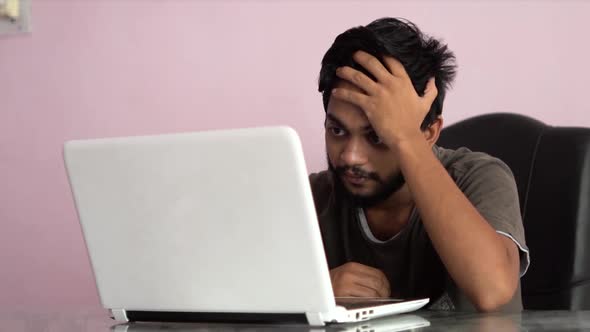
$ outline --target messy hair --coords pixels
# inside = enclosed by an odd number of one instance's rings
[[[456,73],[455,57],[445,44],[438,40],[423,34],[416,25],[404,19],[392,18],[380,18],[365,26],[354,27],[337,36],[334,42],[322,59],[319,81],[319,90],[322,94],[324,108],[326,112],[332,90],[339,79],[336,75],[336,68],[343,66],[349,66],[364,73],[373,80],[375,78],[361,66],[354,62],[353,55],[357,50],[362,50],[378,58],[383,63],[383,56],[390,56],[401,62],[409,76],[417,93],[422,96],[428,81],[431,77],[435,78],[438,94],[421,125],[422,131],[431,125],[441,113],[446,91],[450,88]]]

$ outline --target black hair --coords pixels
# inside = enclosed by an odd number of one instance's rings
[[[416,25],[407,20],[398,18],[380,18],[367,25],[352,28],[339,35],[323,57],[319,80],[319,90],[322,94],[324,108],[326,112],[332,89],[339,79],[336,75],[336,68],[343,66],[349,66],[363,72],[373,79],[375,78],[351,58],[356,51],[362,50],[375,56],[383,62],[383,56],[390,56],[401,62],[409,76],[417,93],[422,96],[428,81],[431,77],[435,77],[438,94],[421,125],[422,131],[431,125],[442,112],[443,101],[447,90],[451,85],[456,73],[455,57],[445,44],[438,40],[423,34]]]

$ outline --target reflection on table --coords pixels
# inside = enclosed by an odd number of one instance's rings
[[[430,322],[421,316],[410,314],[403,314],[384,318],[349,324],[336,324],[323,327],[315,327],[295,325],[280,325],[281,330],[294,331],[329,331],[354,332],[405,331],[429,326]],[[277,325],[256,325],[252,324],[244,325],[209,324],[155,323],[132,323],[116,325],[111,328],[115,332],[153,332],[158,331],[181,332],[188,332],[209,331],[216,330],[217,328],[230,331],[262,331],[277,330]]]
[[[313,327],[305,325],[281,325],[201,323],[140,323],[120,324],[110,319],[106,310],[93,309],[72,311],[53,309],[42,311],[27,311],[9,312],[4,309],[0,314],[0,331],[29,332],[47,331],[74,332],[157,331],[179,332],[184,331],[283,331],[289,332],[304,331],[339,331],[362,332],[397,331],[413,330],[424,331],[575,331],[590,330],[590,311],[527,311],[516,314],[501,313],[485,314],[420,310],[411,314],[393,316],[351,324],[337,324],[320,327]]]

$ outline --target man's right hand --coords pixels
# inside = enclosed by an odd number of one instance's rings
[[[391,292],[389,282],[383,272],[372,267],[353,262],[349,262],[331,270],[330,271],[330,276],[335,297],[390,297]]]

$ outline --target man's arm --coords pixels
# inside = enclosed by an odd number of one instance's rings
[[[496,232],[464,195],[435,156],[423,136],[397,145],[395,154],[399,160],[404,175],[421,216],[425,228],[446,269],[457,285],[480,311],[492,311],[511,300],[518,285],[520,263],[518,249],[512,240]]]
[[[491,311],[508,302],[514,294],[518,284],[519,272],[519,259],[517,247],[511,240],[497,233],[464,195],[432,152],[430,142],[426,139],[429,129],[422,133],[419,128],[437,94],[434,78],[429,81],[422,97],[417,94],[402,64],[393,58],[385,58],[387,69],[374,57],[360,50],[354,56],[355,61],[363,66],[375,77],[376,81],[347,66],[337,69],[337,75],[361,88],[364,93],[342,88],[333,89],[332,96],[357,105],[364,111],[375,131],[389,148],[392,157],[398,161],[431,241],[447,270],[457,285],[480,311]],[[434,128],[436,137],[440,128]]]

